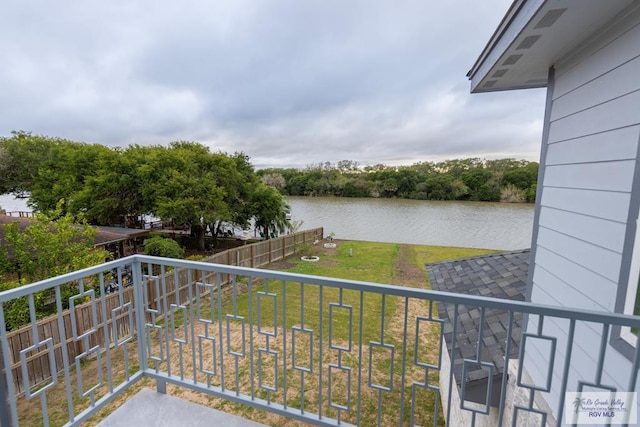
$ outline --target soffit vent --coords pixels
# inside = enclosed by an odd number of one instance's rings
[[[485,82],[483,86],[483,87],[488,88],[490,88],[494,86],[497,82],[497,80],[490,80],[486,82]]]
[[[513,65],[524,55],[520,54],[513,54],[515,55],[511,55],[508,57],[506,59],[502,64],[504,66]]]
[[[530,48],[540,39],[541,35],[536,35],[532,36],[529,36],[524,38],[521,42],[516,48],[516,50],[521,50]]]
[[[509,69],[500,69],[496,71],[492,74],[493,79],[494,78],[499,78],[504,76],[508,70]]]
[[[553,9],[548,11],[542,18],[534,28],[535,29],[539,29],[551,27],[560,17],[568,8],[563,9]]]

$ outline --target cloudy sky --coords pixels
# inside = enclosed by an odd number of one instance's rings
[[[544,104],[544,89],[470,96],[467,73],[508,8],[511,0],[212,0],[149,1],[127,0],[97,1],[3,0],[0,5],[0,137],[17,130],[112,146],[126,146],[130,144],[166,144],[175,140],[192,140],[226,152],[244,151],[257,167],[303,167],[311,163],[349,159],[364,164],[403,164],[466,157],[538,159]]]

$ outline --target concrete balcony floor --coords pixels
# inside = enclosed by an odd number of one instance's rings
[[[176,426],[185,427],[200,427],[216,425],[231,427],[261,427],[261,424],[190,402],[168,395],[159,393],[150,389],[143,389],[110,415],[97,426],[100,427],[172,427]]]

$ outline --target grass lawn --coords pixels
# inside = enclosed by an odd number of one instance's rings
[[[348,311],[333,306],[332,337],[334,345],[349,348],[349,336],[353,345],[351,352],[324,349],[323,364],[337,363],[337,356],[341,355],[343,365],[352,368],[352,404],[359,359],[358,349],[359,324],[362,324],[362,392],[361,425],[375,425],[378,420],[378,408],[381,407],[381,425],[397,424],[400,407],[400,389],[404,388],[403,422],[410,422],[411,381],[421,382],[424,376],[424,369],[413,366],[414,345],[407,346],[407,366],[405,383],[401,383],[402,364],[403,326],[405,303],[403,298],[385,297],[384,317],[382,311],[382,296],[375,294],[363,294],[360,312],[360,292],[326,288],[322,290],[322,305],[319,286],[273,281],[269,283],[252,283],[251,299],[254,319],[258,318],[257,301],[261,299],[260,322],[263,328],[273,328],[274,317],[281,335],[283,321],[280,296],[285,295],[287,311],[285,318],[287,330],[296,325],[304,325],[318,335],[320,312],[323,316],[323,339],[326,347],[329,336],[329,322],[330,302],[353,306],[351,323]],[[296,273],[339,278],[385,284],[391,284],[429,289],[424,264],[491,253],[491,250],[350,241],[337,242],[337,249],[326,249],[319,245],[304,250],[319,256],[319,262],[307,262],[295,257],[284,263],[276,263],[269,268]],[[379,392],[368,387],[368,375],[370,370],[374,384],[388,385],[391,363],[389,355],[386,351],[373,351],[372,366],[368,363],[369,341],[379,341],[395,346],[393,392]],[[421,355],[419,360],[434,364],[438,356],[439,328],[431,328],[420,333],[420,343],[415,347]],[[224,402],[219,409],[232,410],[235,414],[271,425],[299,425],[297,422],[260,411],[236,405],[232,408]],[[423,425],[432,425],[434,408],[437,403],[434,392],[417,387],[416,399],[423,418],[414,422]],[[415,333],[415,315],[428,315],[428,302],[411,300],[407,309],[410,318],[407,335],[412,340]],[[314,404],[317,397],[318,380],[314,375],[305,376],[305,402],[306,411],[318,412]],[[289,388],[288,405],[299,408],[300,398],[295,393],[301,382],[298,372],[288,370],[287,383]],[[249,309],[249,293],[232,300],[227,301],[224,312],[234,311],[248,319]],[[353,423],[357,421],[354,409],[348,413],[342,412],[341,420]],[[337,388],[344,393],[336,399],[342,404],[346,403],[346,379]],[[314,347],[313,365],[319,364],[318,347],[320,338],[316,337]],[[326,416],[337,417],[337,410],[324,406],[323,412]],[[430,371],[428,384],[437,385],[437,372]],[[274,307],[273,301],[267,294],[278,294],[278,307]],[[308,354],[297,354],[298,361],[310,358]],[[271,397],[276,401],[282,398],[281,394],[272,392]],[[323,384],[325,390],[329,387],[325,377]],[[444,424],[440,411],[439,424]],[[385,331],[381,338],[381,328]]]
[[[362,400],[360,425],[375,425],[379,420],[382,425],[397,424],[401,411],[404,424],[410,421],[410,402],[413,390],[412,383],[425,380],[425,369],[413,364],[415,350],[420,361],[434,363],[438,356],[439,330],[433,322],[419,331],[418,342],[406,345],[406,380],[402,381],[402,352],[405,342],[413,341],[415,336],[415,316],[428,316],[429,302],[391,297],[383,298],[379,295],[325,288],[292,282],[252,280],[238,276],[238,293],[227,292],[223,299],[223,314],[234,313],[248,320],[251,313],[255,326],[259,320],[262,331],[275,331],[277,336],[269,338],[269,348],[282,354],[286,346],[288,370],[284,372],[282,357],[278,361],[278,380],[272,372],[276,372],[274,360],[266,357],[261,360],[264,372],[263,382],[279,387],[277,391],[267,392],[254,384],[257,397],[281,403],[284,398],[282,391],[283,380],[286,374],[288,406],[299,408],[303,403],[306,411],[316,413],[321,408],[324,416],[337,417],[339,411],[327,405],[328,365],[338,363],[351,369],[351,411],[341,411],[340,417],[344,422],[356,423],[355,393],[360,385]],[[296,257],[274,264],[269,268],[289,272],[429,289],[423,264],[484,254],[490,250],[349,241],[337,241],[337,249],[326,249],[320,244],[307,249],[320,257],[320,262],[305,262]],[[269,425],[301,425],[296,421],[189,390],[168,385],[168,392],[185,399]],[[239,388],[242,393],[250,394],[249,356],[238,360],[225,354],[225,387],[235,389],[235,371],[239,374]],[[438,405],[433,391],[416,387],[416,407],[421,408],[420,418],[413,421],[421,425],[432,425],[434,408]],[[298,334],[295,356],[298,365],[314,366],[314,373],[305,374],[292,369],[291,327],[297,324],[313,330],[313,354],[309,353],[310,344],[308,335]],[[182,365],[193,372],[191,346],[172,344],[170,362],[174,373]],[[346,406],[348,377],[339,369],[333,379],[333,401]],[[239,322],[230,322],[230,344],[237,352],[249,338],[247,326],[244,335]],[[93,426],[143,385],[153,387],[152,381],[143,381],[87,423]],[[20,402],[21,414],[38,412],[39,400]],[[328,347],[330,310],[334,313],[331,325],[333,347],[351,347],[351,351],[339,351]],[[254,326],[254,348],[267,347],[266,336],[257,334]],[[390,357],[389,347],[371,346],[372,361],[369,365],[370,342],[382,342],[395,348],[394,358]],[[52,400],[67,408],[59,388],[51,391]],[[369,377],[372,383],[391,387],[393,392],[381,392],[368,386]],[[196,320],[192,325],[196,338],[206,327]],[[429,371],[428,384],[438,385],[437,371]],[[200,317],[210,316],[217,320],[217,305],[212,313],[204,308]],[[321,388],[318,375],[321,356],[324,371]],[[405,311],[409,318],[406,339],[403,331]],[[317,403],[319,392],[323,392],[323,406],[318,408]],[[400,390],[404,390],[404,409],[400,408]],[[85,406],[86,402],[74,400],[75,407]],[[321,338],[319,333],[321,313],[323,317]],[[360,334],[362,338],[362,357],[359,352]],[[287,310],[283,317],[283,295]],[[323,354],[318,353],[322,337]],[[444,424],[441,412],[437,424]],[[393,383],[388,382],[393,369]],[[351,314],[344,306],[352,306]],[[210,379],[216,385],[218,377]],[[57,419],[51,425],[61,424]],[[254,367],[258,357],[254,354]],[[183,319],[175,319],[179,325]],[[207,382],[200,376],[198,381]],[[257,307],[260,303],[260,317]]]

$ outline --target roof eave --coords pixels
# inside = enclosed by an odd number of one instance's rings
[[[509,27],[515,16],[527,0],[514,0],[510,7],[480,54],[466,76],[471,79],[487,56],[491,50],[493,50],[496,44],[503,36],[507,27]]]
[[[569,60],[573,56],[578,55],[582,48],[608,31],[615,28],[620,19],[624,18],[640,6],[636,0],[609,0],[605,2],[598,0],[515,0],[495,32],[467,75],[471,82],[471,93],[546,87],[548,80],[548,71],[550,67]]]

